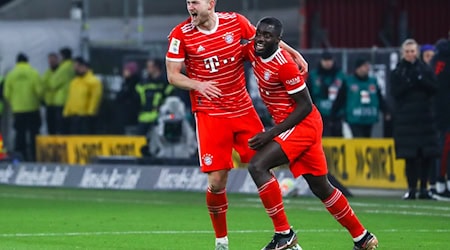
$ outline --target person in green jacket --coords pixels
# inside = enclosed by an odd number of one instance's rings
[[[135,88],[139,96],[140,104],[140,109],[138,117],[138,123],[137,134],[142,135],[147,135],[149,131],[156,123],[159,116],[159,109],[166,97],[172,94],[174,90],[174,87],[168,83],[166,76],[163,71],[164,65],[163,61],[158,59],[151,59],[147,61],[147,79],[142,83],[138,83]]]
[[[46,108],[46,121],[48,134],[52,135],[56,134],[56,115],[57,111],[55,108],[54,101],[55,91],[49,87],[51,78],[55,73],[59,65],[59,59],[57,54],[52,52],[48,56],[48,69],[43,73],[42,80],[44,88],[44,101]]]
[[[338,93],[331,110],[331,115],[333,118],[338,116],[339,111],[343,108],[345,113],[345,120],[350,127],[353,137],[355,138],[359,137],[370,138],[372,133],[372,127],[378,122],[380,111],[382,111],[388,120],[390,116],[388,112],[387,105],[382,95],[379,87],[376,78],[369,76],[370,64],[368,60],[363,58],[358,58],[356,61],[354,74],[348,76]]]
[[[58,67],[51,77],[47,85],[46,84],[47,90],[52,92],[53,96],[49,102],[48,107],[52,107],[50,109],[54,110],[55,118],[55,134],[68,134],[68,121],[63,116],[63,112],[64,106],[66,102],[70,83],[75,76],[75,72],[74,65],[72,58],[72,52],[70,48],[62,48],[60,51],[60,55],[62,60]]]
[[[14,118],[15,140],[15,150],[22,155],[23,159],[29,161],[34,161],[35,157],[35,138],[39,131],[41,124],[41,119],[39,110],[40,106],[42,91],[42,85],[40,76],[37,70],[32,67],[28,62],[27,56],[20,52],[17,57],[17,64],[6,76],[4,87],[4,97],[11,107]]]
[[[331,53],[327,51],[324,51],[321,56],[320,62],[317,69],[312,70],[309,75],[307,82],[311,95],[311,97],[321,114],[323,122],[323,136],[342,137],[342,123],[340,117],[336,117],[336,119],[332,120],[330,115],[332,106],[345,79],[345,75],[342,71],[336,64],[334,59]]]

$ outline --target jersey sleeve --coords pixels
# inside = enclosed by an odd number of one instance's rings
[[[294,94],[299,92],[305,88],[306,86],[304,79],[305,78],[301,75],[297,65],[293,62],[289,62],[289,63],[284,64],[280,67],[279,74],[279,78],[285,87],[289,95],[290,94]]]
[[[252,57],[251,54],[253,51],[253,42],[249,42],[241,45],[244,60],[248,61],[252,61]]]
[[[247,18],[240,14],[236,13],[237,19],[239,23],[242,33],[242,39],[250,40],[253,39],[256,33],[256,29]]]
[[[168,37],[168,49],[166,55],[166,59],[170,61],[180,62],[184,61],[185,57],[185,46],[182,32],[180,26],[176,26],[171,32]]]

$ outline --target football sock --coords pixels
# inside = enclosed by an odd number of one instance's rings
[[[284,208],[281,191],[278,182],[276,178],[272,178],[266,183],[258,188],[259,195],[268,215],[272,220],[275,230],[275,232],[280,233],[286,232],[287,230],[289,234],[290,227],[285,213]]]
[[[369,235],[367,230],[364,230],[364,231],[360,236],[353,238],[353,241],[356,243],[360,243],[364,242],[364,241],[368,236]]]
[[[228,203],[225,189],[219,192],[215,193],[212,192],[208,186],[206,194],[206,201],[210,216],[215,233],[216,238],[222,238],[227,236],[227,229],[226,214],[228,207]]]
[[[341,192],[341,191],[335,188],[331,195],[326,199],[322,201],[327,209],[339,223],[347,229],[353,238],[359,237],[365,233],[365,229],[356,216],[353,211],[345,196]]]
[[[219,238],[218,239],[217,237],[215,241],[216,245],[220,243],[221,244],[228,244],[228,240],[227,236]]]

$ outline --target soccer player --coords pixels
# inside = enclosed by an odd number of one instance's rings
[[[261,200],[274,225],[275,231],[273,238],[264,249],[301,249],[297,244],[297,237],[287,219],[278,182],[271,172],[272,168],[289,162],[290,169],[295,178],[303,174],[312,191],[324,204],[328,210],[340,224],[347,228],[354,241],[354,250],[369,249],[375,249],[378,244],[377,238],[365,229],[354,213],[345,196],[328,182],[326,161],[321,142],[322,128],[322,120],[317,108],[313,105],[303,77],[290,55],[278,46],[282,35],[282,24],[277,18],[267,17],[258,22],[255,39],[243,50],[252,64],[259,88],[261,97],[272,116],[276,125],[269,130],[258,134],[249,140],[249,146],[257,152],[249,163],[249,171],[258,189]]]
[[[248,147],[248,139],[264,129],[253,106],[249,95],[245,88],[242,46],[240,41],[253,39],[255,32],[255,27],[244,17],[236,13],[227,13],[215,12],[216,0],[186,0],[187,8],[190,18],[176,26],[170,33],[168,51],[166,55],[166,63],[168,79],[171,84],[184,89],[190,90],[192,109],[195,115],[201,170],[208,174],[208,188],[206,194],[206,201],[216,238],[216,249],[228,249],[226,214],[228,206],[225,187],[227,182],[228,172],[232,167],[232,147],[239,153],[242,162],[248,162],[255,152]],[[300,65],[306,72],[307,64],[300,54],[283,43],[281,43],[289,52],[293,53]],[[187,75],[182,74],[183,65],[185,65]]]

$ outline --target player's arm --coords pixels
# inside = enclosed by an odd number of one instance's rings
[[[299,52],[294,49],[284,42],[282,41],[281,40],[279,44],[281,48],[285,50],[292,56],[294,60],[300,67],[300,73],[303,75],[307,73],[308,71],[308,64],[307,62]]]
[[[307,87],[305,86],[302,90],[289,96],[296,102],[296,107],[288,116],[284,121],[274,126],[270,131],[274,137],[291,128],[295,126],[305,119],[312,110],[313,104]]]
[[[276,125],[269,130],[258,134],[249,140],[249,147],[255,150],[258,150],[271,141],[277,136],[283,132],[295,126],[301,122],[312,110],[312,101],[307,87],[304,84],[304,88],[298,92],[289,95],[296,103],[296,107],[288,116],[284,121]]]
[[[167,75],[169,83],[177,87],[188,90],[192,90],[197,91],[210,100],[214,97],[215,98],[220,97],[221,93],[220,89],[215,86],[216,82],[210,81],[202,82],[192,79],[191,79],[182,73],[183,63],[178,61],[173,61],[166,59],[166,65]]]

